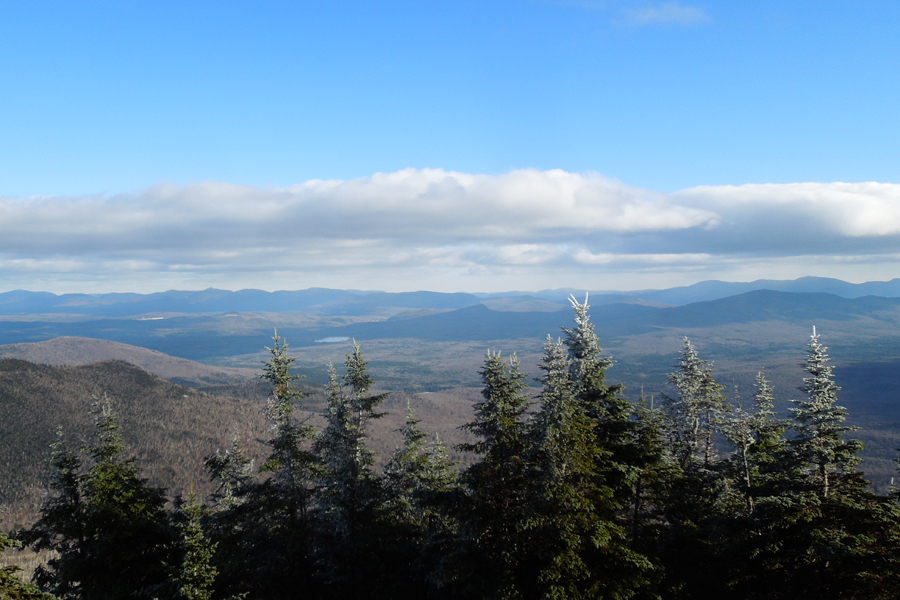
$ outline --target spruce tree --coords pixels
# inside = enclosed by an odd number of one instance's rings
[[[788,442],[785,431],[789,424],[786,420],[777,418],[774,409],[773,389],[762,371],[757,374],[753,399],[754,412],[746,411],[739,405],[730,417],[723,421],[723,432],[728,440],[733,444],[735,451],[731,458],[732,472],[748,513],[752,513],[758,497],[767,497],[778,491],[779,481],[783,479]]]
[[[320,558],[331,593],[337,597],[377,597],[390,583],[390,550],[379,545],[379,537],[385,535],[384,501],[382,483],[373,472],[374,456],[367,446],[368,422],[384,415],[375,410],[389,394],[369,392],[375,380],[369,375],[359,344],[354,341],[353,351],[346,355],[343,386],[332,364],[329,368],[329,381],[325,391],[328,404],[325,429],[317,440],[314,449],[322,465],[318,481],[318,502],[321,515],[320,528],[321,535]]]
[[[677,389],[677,395],[673,397],[664,394],[670,424],[671,446],[678,464],[686,471],[700,468],[708,470],[712,467],[715,456],[714,437],[718,420],[727,410],[724,397],[721,392],[723,387],[716,382],[712,374],[712,365],[707,361],[700,359],[696,350],[689,340],[685,337],[681,356],[674,372],[669,374],[669,381]]]
[[[647,575],[652,567],[646,556],[636,551],[628,534],[635,529],[628,524],[634,515],[635,495],[639,481],[654,472],[661,457],[659,446],[646,446],[647,439],[641,439],[641,425],[635,417],[635,408],[622,394],[624,387],[619,384],[609,385],[606,379],[614,360],[604,355],[589,314],[588,298],[582,303],[571,297],[570,302],[574,310],[575,328],[563,327],[571,386],[574,402],[569,413],[571,419],[567,426],[581,432],[579,446],[570,440],[571,450],[590,460],[581,460],[575,496],[590,507],[590,527],[594,532],[593,543],[584,546],[584,559],[593,574],[591,592],[594,597],[627,598],[647,583]],[[547,347],[545,351],[545,389],[558,387],[563,379],[549,376],[555,370],[549,366],[562,359],[558,352]]]
[[[544,598],[630,598],[643,583],[641,572],[649,567],[647,560],[629,547],[623,519],[617,514],[619,506],[610,506],[612,493],[606,482],[598,478],[597,468],[607,450],[597,444],[596,425],[589,416],[585,406],[576,396],[577,386],[569,369],[570,361],[561,342],[554,343],[548,338],[541,368],[544,372],[540,409],[532,421],[534,474],[531,485],[534,489],[527,523],[528,563],[535,563],[533,596]]]
[[[55,600],[55,596],[41,591],[36,585],[23,581],[16,573],[21,570],[19,566],[0,566],[0,600]],[[9,549],[21,547],[21,542],[10,539],[6,533],[0,531],[0,556]]]
[[[834,493],[835,489],[848,484],[859,488],[856,466],[860,463],[859,453],[862,449],[862,443],[857,440],[845,440],[844,434],[857,428],[844,425],[847,414],[845,407],[837,405],[837,393],[840,389],[834,382],[833,367],[827,354],[827,348],[821,345],[814,328],[808,348],[804,371],[809,374],[801,389],[806,397],[792,401],[797,407],[791,409],[796,437],[791,444],[798,463],[807,465],[806,474],[808,483],[824,498]]]
[[[384,471],[389,501],[396,517],[417,527],[426,528],[440,518],[434,506],[435,495],[450,490],[456,483],[457,475],[453,470],[454,463],[449,458],[445,446],[437,436],[432,444],[425,443],[427,436],[419,427],[420,420],[415,418],[413,409],[408,401],[406,411],[404,426],[400,430],[402,445],[397,448],[385,466]]]
[[[890,581],[896,582],[898,512],[884,499],[879,499],[865,488],[866,482],[857,468],[861,443],[843,438],[853,428],[843,425],[848,412],[837,404],[837,390],[829,357],[814,330],[807,352],[802,399],[793,401],[791,428],[795,430],[795,437],[786,443],[781,439],[783,424],[772,418],[764,419],[765,427],[758,427],[758,449],[752,457],[758,469],[759,486],[754,486],[755,507],[751,515],[743,521],[743,530],[732,532],[732,543],[728,553],[732,569],[731,593],[735,598],[827,598],[831,599],[892,597],[893,589],[883,596]],[[767,385],[759,385],[761,414],[769,404]]]
[[[260,379],[270,385],[265,412],[273,436],[263,441],[270,450],[260,468],[263,478],[253,477],[252,462],[236,439],[225,453],[218,453],[207,458],[205,464],[217,488],[213,496],[215,507],[205,520],[209,537],[219,547],[212,562],[219,572],[217,586],[226,594],[239,594],[251,591],[261,596],[274,599],[294,597],[298,586],[309,591],[314,588],[314,548],[315,526],[312,515],[314,486],[318,465],[312,446],[315,431],[298,412],[306,394],[295,385],[302,377],[291,372],[297,359],[290,356],[288,344],[276,332]]]
[[[528,510],[529,466],[526,461],[529,447],[523,416],[529,406],[529,399],[522,393],[527,384],[514,354],[505,362],[500,354],[488,351],[480,373],[484,386],[482,393],[483,401],[475,405],[475,420],[462,427],[479,438],[474,443],[458,445],[458,449],[479,454],[481,459],[465,470],[460,479],[465,492],[456,499],[454,511],[459,523],[459,533],[454,547],[443,560],[438,576],[440,583],[458,597],[485,598],[513,598],[523,593],[523,582],[532,581],[533,565],[527,564],[523,550],[524,526]]]
[[[185,554],[178,578],[180,585],[179,593],[188,600],[211,600],[214,585],[218,570],[213,563],[213,558],[218,544],[212,542],[205,536],[201,522],[204,511],[202,505],[198,503],[192,487],[189,495],[187,504],[181,508],[185,519],[180,527],[182,535]]]
[[[35,573],[37,582],[62,598],[75,597],[87,600],[113,600],[133,595],[163,593],[169,580],[165,564],[175,564],[178,550],[173,529],[164,510],[166,499],[163,490],[148,485],[133,457],[123,457],[124,447],[117,418],[107,400],[94,404],[95,432],[91,441],[82,451],[89,463],[86,472],[82,466],[83,459],[58,445],[53,457],[57,472],[54,484],[59,493],[46,503],[37,522],[24,536],[35,550],[51,550],[59,554]]]
[[[669,482],[669,492],[664,507],[667,528],[664,532],[663,552],[658,556],[665,566],[666,578],[662,585],[672,588],[682,588],[688,591],[688,597],[715,597],[726,593],[721,552],[723,530],[721,526],[722,518],[732,512],[734,498],[728,472],[716,458],[715,434],[727,409],[721,386],[715,380],[710,363],[700,358],[693,344],[686,338],[675,372],[669,374],[669,381],[678,393],[673,396],[663,394],[668,433],[668,449],[679,472]]]
[[[264,365],[264,371],[260,378],[272,385],[268,396],[266,414],[274,430],[274,436],[266,443],[273,449],[261,468],[262,473],[271,473],[273,482],[284,504],[285,517],[290,528],[306,526],[312,496],[311,487],[312,474],[316,467],[316,456],[308,445],[315,435],[315,428],[296,418],[295,413],[306,394],[293,384],[304,377],[290,373],[297,358],[289,356],[287,343],[275,332],[269,359]]]
[[[429,583],[429,578],[446,549],[447,541],[454,533],[454,523],[443,509],[443,501],[455,490],[457,475],[443,443],[437,437],[430,444],[426,440],[427,436],[419,427],[420,420],[416,419],[408,401],[404,426],[399,430],[403,444],[397,448],[384,468],[386,504],[385,511],[390,522],[385,542],[392,548],[394,570],[391,576],[390,596],[400,598],[412,598],[426,596],[433,592]]]

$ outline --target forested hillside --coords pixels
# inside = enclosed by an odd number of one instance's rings
[[[154,484],[183,487],[193,480],[207,490],[202,462],[204,456],[228,445],[233,435],[252,440],[264,432],[264,423],[257,406],[222,396],[215,396],[171,383],[123,361],[110,361],[75,367],[40,365],[16,359],[0,359],[0,471],[0,504],[3,529],[32,520],[40,505],[50,473],[49,450],[60,429],[67,443],[78,445],[91,431],[90,406],[98,399],[108,397],[121,417],[124,439]]]
[[[471,437],[455,449],[466,456],[466,465],[455,464],[445,443],[430,436],[412,407],[407,408],[398,447],[379,464],[372,448],[373,426],[383,419],[388,393],[378,391],[361,347],[353,344],[340,369],[330,368],[323,403],[313,402],[301,387],[291,350],[276,336],[261,376],[269,388],[262,460],[256,467],[249,456],[246,434],[204,458],[212,493],[165,491],[144,479],[118,424],[126,419],[103,400],[92,404],[93,425],[54,446],[51,491],[37,523],[16,536],[32,548],[57,553],[36,575],[38,585],[59,597],[92,599],[137,596],[164,598],[785,598],[895,598],[900,578],[900,493],[873,494],[859,468],[862,445],[847,419],[824,340],[816,334],[796,346],[804,358],[802,390],[790,393],[790,413],[781,416],[774,408],[784,393],[761,371],[752,374],[754,385],[737,397],[718,381],[714,365],[685,338],[662,398],[626,400],[621,386],[608,379],[612,360],[603,353],[585,304],[574,302],[575,324],[544,344],[538,396],[526,393],[528,380],[517,358],[489,351],[480,369],[481,397],[463,430]],[[150,377],[146,373],[112,363],[120,378]],[[10,360],[8,372],[44,368]]]

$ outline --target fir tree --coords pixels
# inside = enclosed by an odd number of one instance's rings
[[[37,582],[62,598],[75,597],[86,600],[122,598],[132,594],[157,593],[165,588],[168,577],[164,564],[174,564],[177,550],[174,533],[163,508],[166,501],[163,490],[149,486],[132,458],[123,457],[124,447],[116,415],[107,400],[94,404],[96,430],[92,442],[81,451],[91,461],[87,472],[82,472],[82,459],[58,445],[53,456],[57,472],[54,486],[60,493],[45,504],[39,520],[25,535],[29,544],[37,550],[53,550],[59,555],[48,562],[48,567],[36,571]]]
[[[211,563],[216,550],[217,544],[212,542],[205,536],[201,523],[201,518],[203,514],[203,507],[198,503],[192,487],[189,496],[187,504],[182,508],[185,519],[180,528],[182,533],[185,554],[178,579],[181,586],[179,590],[180,594],[188,600],[211,600],[215,580],[219,570]]]
[[[862,449],[862,443],[857,440],[845,440],[843,434],[857,428],[845,425],[847,409],[836,404],[839,388],[834,382],[833,367],[827,354],[827,348],[821,345],[814,328],[808,350],[804,371],[809,374],[801,389],[805,394],[805,398],[791,401],[797,406],[791,409],[796,437],[792,442],[792,447],[798,463],[807,465],[807,481],[824,498],[832,494],[835,488],[848,483],[858,488],[855,468],[860,462],[859,453]]]
[[[535,476],[531,478],[535,493],[526,527],[530,533],[528,562],[536,563],[533,586],[536,596],[546,598],[629,598],[643,583],[641,572],[649,567],[647,559],[629,548],[623,519],[618,518],[618,506],[610,506],[612,493],[605,481],[597,477],[597,468],[606,449],[597,444],[598,439],[593,430],[596,426],[588,414],[586,407],[576,396],[577,386],[569,369],[570,361],[561,343],[548,339],[541,368],[544,372],[540,409],[533,420]]]
[[[453,469],[454,464],[448,456],[444,445],[437,436],[433,444],[426,444],[427,435],[419,428],[420,420],[415,418],[409,402],[407,403],[404,427],[399,430],[402,442],[386,464],[384,470],[388,495],[392,508],[401,519],[418,527],[426,527],[439,517],[434,506],[434,496],[439,493],[448,491],[455,485],[457,476]]]
[[[388,397],[386,393],[371,394],[370,389],[374,381],[368,374],[359,344],[354,341],[353,352],[346,355],[344,383],[347,389],[342,385],[333,366],[329,366],[329,381],[325,391],[328,404],[325,429],[315,443],[315,451],[322,465],[319,481],[318,498],[321,514],[322,560],[331,591],[336,597],[377,597],[389,584],[391,552],[378,544],[379,536],[385,535],[384,502],[381,482],[372,471],[374,456],[367,446],[368,421],[384,416],[375,409]]]
[[[204,464],[211,480],[218,485],[212,496],[213,501],[218,509],[223,510],[231,508],[246,501],[254,482],[253,471],[253,460],[246,454],[237,437],[232,439],[231,447],[223,453],[219,451],[205,459]]]
[[[306,395],[293,384],[304,377],[290,373],[297,358],[288,355],[288,344],[279,337],[276,330],[269,358],[264,365],[264,371],[260,378],[272,385],[268,397],[266,413],[275,435],[267,442],[272,451],[261,467],[261,471],[271,473],[279,495],[285,503],[286,517],[292,527],[305,525],[312,495],[310,489],[313,472],[316,466],[316,456],[308,446],[315,435],[315,429],[296,419],[295,412]]]
[[[250,591],[268,598],[293,598],[298,586],[308,590],[313,589],[314,562],[313,551],[315,526],[311,513],[313,505],[313,487],[318,467],[317,458],[311,448],[315,430],[297,415],[305,394],[294,385],[303,377],[291,373],[296,359],[289,355],[289,346],[276,332],[260,378],[271,385],[265,411],[272,435],[264,443],[271,449],[259,470],[269,477],[258,479],[252,476],[252,462],[235,439],[228,451],[207,457],[205,465],[217,487],[214,497],[215,509],[206,519],[209,538],[220,548],[212,562],[219,572],[218,587],[227,594],[240,594]]]
[[[447,541],[453,534],[454,523],[445,513],[441,502],[455,489],[457,477],[443,443],[436,437],[434,442],[428,444],[408,401],[404,426],[400,431],[403,444],[397,448],[384,468],[386,500],[386,511],[391,522],[388,539],[394,554],[394,573],[390,590],[393,597],[421,597],[430,593],[428,579],[446,548]]]
[[[657,479],[659,463],[662,459],[661,446],[650,444],[649,432],[635,416],[635,408],[622,394],[625,388],[619,384],[609,385],[606,380],[608,369],[612,367],[614,360],[604,355],[589,314],[588,298],[582,303],[571,297],[570,302],[574,310],[575,328],[563,327],[576,408],[572,415],[579,415],[572,425],[583,419],[587,430],[580,452],[592,456],[590,473],[578,487],[580,496],[590,503],[596,535],[592,544],[585,547],[586,562],[593,572],[593,595],[597,597],[629,597],[647,584],[647,578],[652,566],[645,555],[635,551],[634,540],[629,537],[640,525],[631,521],[636,515],[634,508],[640,503],[636,496],[640,482],[647,484]]]
[[[529,399],[521,393],[527,385],[515,354],[506,362],[499,353],[488,352],[480,373],[484,386],[482,393],[483,401],[475,405],[475,420],[462,427],[479,438],[475,443],[459,445],[459,449],[479,454],[481,458],[464,472],[461,479],[465,492],[457,498],[454,508],[459,524],[459,532],[455,546],[443,562],[438,579],[458,596],[478,598],[513,598],[523,593],[523,583],[531,580],[534,565],[526,564],[523,552],[523,530],[528,508],[529,467],[527,463],[528,443],[523,416],[529,405]]]
[[[672,397],[665,395],[666,407],[670,422],[671,446],[678,464],[685,470],[701,467],[707,470],[711,468],[715,453],[713,436],[719,417],[728,410],[722,392],[723,386],[717,384],[712,374],[712,365],[701,359],[689,339],[685,338],[681,356],[674,372],[669,375],[669,381],[677,389],[677,396]]]
[[[0,600],[55,600],[55,596],[41,591],[36,585],[24,582],[17,574],[20,568],[16,566],[0,566]],[[21,547],[21,542],[10,539],[8,535],[0,530],[0,556],[9,549]]]

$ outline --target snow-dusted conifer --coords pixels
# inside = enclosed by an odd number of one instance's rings
[[[791,409],[796,437],[791,443],[798,463],[806,465],[807,482],[816,489],[822,497],[827,497],[833,492],[836,482],[844,476],[852,475],[860,461],[859,453],[862,449],[862,443],[857,440],[845,440],[844,433],[857,429],[844,424],[848,413],[844,407],[837,405],[837,392],[841,389],[835,384],[832,366],[825,347],[821,345],[814,327],[804,369],[808,375],[801,390],[806,394],[804,398],[792,401],[796,407]]]
[[[701,359],[689,339],[685,338],[681,356],[674,372],[669,374],[669,382],[677,389],[677,397],[664,396],[666,409],[670,422],[671,445],[677,462],[684,469],[700,466],[709,469],[715,456],[713,437],[718,420],[727,410],[721,386],[714,379],[711,363]]]

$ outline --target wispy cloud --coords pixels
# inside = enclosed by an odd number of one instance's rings
[[[636,25],[659,24],[692,25],[710,21],[711,17],[701,6],[687,5],[672,1],[656,6],[650,6],[624,10],[624,14],[629,22]]]
[[[212,182],[183,185],[165,184],[132,194],[71,197],[0,198],[0,274],[7,286],[53,289],[106,282],[104,289],[228,287],[297,288],[317,285],[387,289],[522,289],[576,285],[616,288],[645,276],[705,273],[707,277],[744,278],[753,271],[772,278],[792,266],[804,274],[883,273],[879,278],[900,275],[900,185],[887,183],[809,183],[695,187],[669,195],[635,187],[600,175],[526,169],[498,175],[472,174],[433,169],[409,169],[350,180],[314,180],[286,188],[260,188]]]

